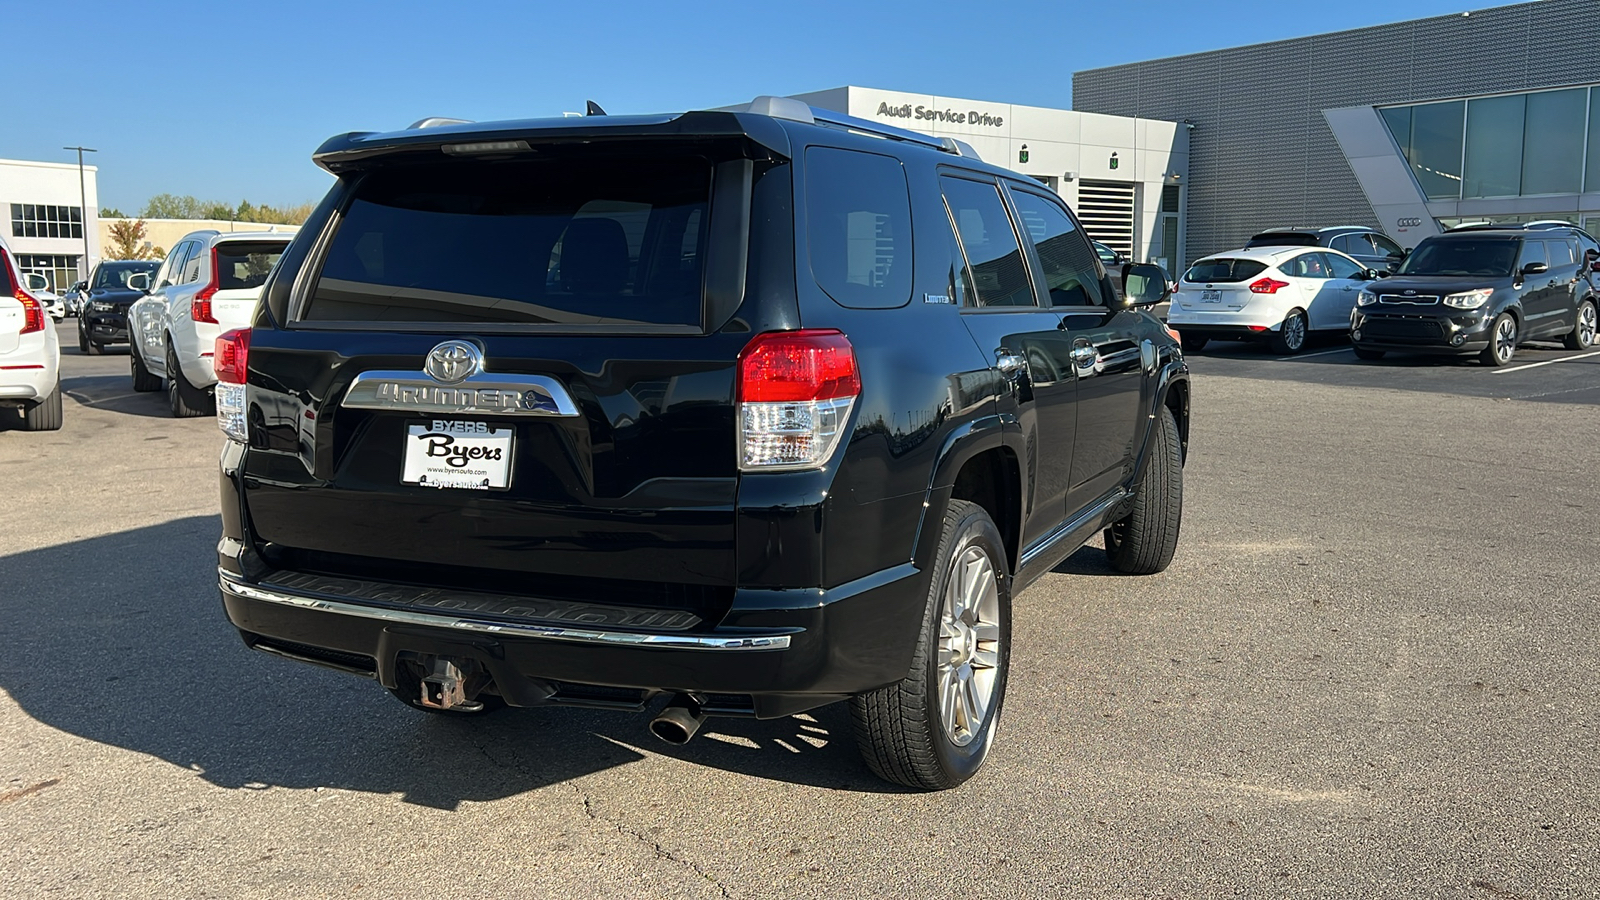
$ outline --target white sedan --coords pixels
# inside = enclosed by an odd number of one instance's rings
[[[1377,274],[1343,253],[1323,248],[1293,247],[1269,247],[1229,251],[1199,260],[1185,272],[1173,297],[1167,319],[1168,326],[1179,332],[1184,349],[1201,350],[1210,339],[1265,340],[1277,353],[1294,354],[1302,350],[1311,331],[1348,332],[1358,292]]]
[[[19,411],[21,428],[31,431],[59,430],[62,425],[62,402],[59,372],[60,355],[59,340],[44,304],[27,290],[4,239],[0,239],[0,304],[0,407]]]

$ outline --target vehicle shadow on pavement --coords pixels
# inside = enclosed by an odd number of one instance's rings
[[[157,757],[226,789],[329,788],[402,795],[405,801],[438,809],[508,797],[646,759],[644,745],[691,766],[707,766],[773,780],[866,791],[895,790],[872,776],[849,745],[849,713],[838,705],[807,716],[768,721],[715,719],[685,748],[658,743],[647,731],[648,715],[572,709],[509,709],[478,719],[440,718],[405,707],[370,680],[273,658],[247,649],[224,615],[216,588],[213,550],[219,521],[206,515],[0,557],[0,628],[7,650],[0,658],[0,687],[28,715],[44,725],[88,740]]]
[[[1091,543],[1083,546],[1053,568],[1051,572],[1059,574],[1098,576],[1124,576],[1112,567],[1102,546],[1096,543]]]
[[[69,376],[62,379],[62,388],[68,398],[81,406],[138,416],[162,418],[171,418],[164,392],[133,392],[129,375]]]

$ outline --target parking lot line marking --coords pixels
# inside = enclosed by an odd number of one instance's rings
[[[1352,348],[1347,347],[1332,350],[1322,351],[1317,353],[1307,354],[1278,358],[1278,361],[1291,361],[1311,358],[1339,353],[1345,353],[1352,352]]]
[[[1491,370],[1491,374],[1502,374],[1554,364],[1576,360],[1600,355],[1600,350],[1572,356],[1538,362],[1511,368]]]

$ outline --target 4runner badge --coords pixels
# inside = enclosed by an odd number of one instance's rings
[[[482,351],[475,345],[465,341],[451,340],[439,344],[428,353],[424,366],[424,372],[439,383],[448,385],[459,384],[469,377],[482,371],[484,361]]]

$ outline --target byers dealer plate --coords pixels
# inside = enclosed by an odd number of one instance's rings
[[[431,420],[407,424],[401,482],[429,487],[485,490],[502,490],[508,487],[511,468],[513,428],[497,427],[485,422],[457,420]]]

